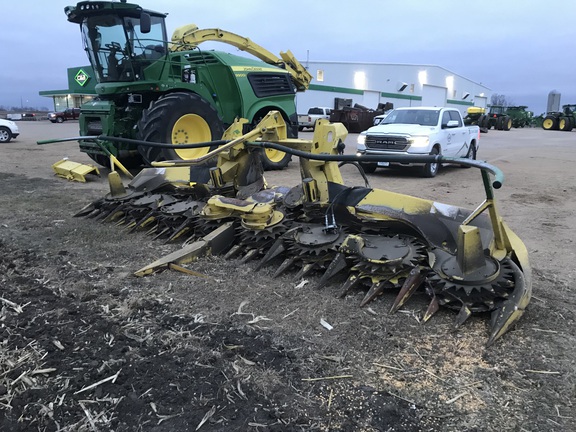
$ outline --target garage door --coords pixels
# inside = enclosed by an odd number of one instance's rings
[[[447,88],[443,87],[428,85],[423,85],[422,102],[422,106],[429,106],[442,107],[446,106],[447,96]]]
[[[487,108],[487,98],[483,96],[475,96],[474,101],[474,106],[480,107],[483,108]]]
[[[362,105],[370,109],[372,109],[376,110],[380,101],[380,94],[379,92],[369,91],[364,91],[364,93],[362,101]]]

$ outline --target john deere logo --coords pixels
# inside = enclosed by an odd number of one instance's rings
[[[90,77],[90,76],[81,69],[80,69],[75,76],[75,81],[81,86],[83,86],[89,81]]]

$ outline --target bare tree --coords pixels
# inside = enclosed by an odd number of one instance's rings
[[[495,93],[491,95],[491,101],[490,101],[492,106],[502,106],[506,107],[514,105],[513,101],[506,96],[502,94],[499,94]]]

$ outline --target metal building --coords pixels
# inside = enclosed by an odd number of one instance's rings
[[[309,91],[297,94],[298,113],[306,113],[308,108],[316,106],[334,107],[335,98],[352,99],[352,106],[358,104],[370,109],[377,109],[378,105],[390,102],[394,107],[413,106],[446,106],[458,108],[464,115],[468,107],[473,106],[486,107],[493,91],[487,87],[441,67],[433,65],[333,62],[326,61],[320,62],[303,62],[313,77]]]

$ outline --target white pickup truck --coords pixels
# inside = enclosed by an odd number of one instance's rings
[[[479,146],[480,131],[478,126],[465,126],[461,114],[457,109],[432,107],[404,107],[393,110],[377,125],[360,134],[358,138],[357,155],[430,155],[439,154],[450,157],[475,159]],[[434,177],[440,168],[438,163],[421,164],[423,177]],[[361,162],[364,172],[373,173],[377,167],[389,167],[391,162]],[[402,163],[393,165],[410,166],[417,164]]]
[[[329,119],[332,109],[327,107],[313,107],[309,109],[307,114],[298,114],[298,128],[300,132],[305,128],[310,128],[314,129],[315,124],[316,120],[321,119]]]

